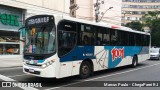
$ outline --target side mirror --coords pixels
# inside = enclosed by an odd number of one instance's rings
[[[25,28],[25,26],[20,28],[19,27],[18,31],[23,30],[21,29]]]
[[[21,39],[18,41],[24,42],[26,41]]]

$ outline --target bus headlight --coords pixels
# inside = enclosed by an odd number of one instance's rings
[[[26,65],[26,61],[23,61],[23,64]]]
[[[42,67],[43,68],[47,67],[47,65],[45,64],[43,64]]]
[[[29,61],[23,60],[23,64],[26,65],[28,62]]]
[[[45,68],[51,65],[56,61],[52,60],[47,62],[43,64],[42,63],[42,68]]]

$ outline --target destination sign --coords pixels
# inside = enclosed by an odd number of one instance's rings
[[[31,19],[28,21],[28,25],[37,24],[44,23],[48,23],[49,21],[49,17],[44,17],[42,18]]]
[[[30,26],[30,25],[34,25],[45,24],[54,23],[54,17],[53,16],[49,16],[45,15],[47,16],[35,16],[30,18],[26,20],[26,24]]]

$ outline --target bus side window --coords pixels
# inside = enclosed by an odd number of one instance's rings
[[[102,45],[102,41],[104,28],[100,27],[95,27],[95,29],[97,32],[95,41],[95,45],[101,46]]]
[[[102,38],[98,37],[97,36],[96,45],[101,45],[101,39]]]
[[[97,34],[96,38],[97,36],[96,41],[96,45],[101,45],[99,46],[104,45],[102,46],[109,45],[110,44],[109,39],[110,41],[109,30],[108,28],[98,27],[96,28]]]
[[[134,33],[129,33],[129,46],[136,46],[135,37]]]
[[[72,22],[67,21],[64,21],[60,22],[60,23],[58,27],[58,56],[62,57],[63,56],[71,52],[71,50],[73,50],[76,44],[76,35],[77,37],[76,32],[76,24]]]
[[[90,25],[80,24],[78,26],[78,33],[79,31],[78,36],[79,34],[78,39],[79,37],[78,42],[79,40],[78,44],[83,45],[94,45],[95,41],[95,33],[93,28],[91,27],[94,27]]]
[[[87,35],[84,35],[83,40],[83,44],[85,45],[89,45],[89,41],[90,43],[89,38]]]
[[[130,45],[132,40],[129,42],[129,33],[125,31],[120,31],[120,38],[121,46],[126,46]]]
[[[59,46],[59,55],[62,56],[68,53],[73,49],[76,42],[75,38],[76,40],[76,33],[68,32],[66,32],[62,31],[64,32],[59,31],[59,44],[58,42]]]
[[[117,43],[118,35],[117,30],[113,29],[111,31],[111,45],[115,45],[116,47]]]
[[[110,38],[109,33],[107,34],[108,33],[104,34],[103,35],[102,45],[109,45],[111,43],[109,42]]]

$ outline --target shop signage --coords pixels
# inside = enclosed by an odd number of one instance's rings
[[[10,14],[1,14],[0,12],[0,22],[4,25],[18,26],[19,26],[19,20],[18,22],[19,16]]]

